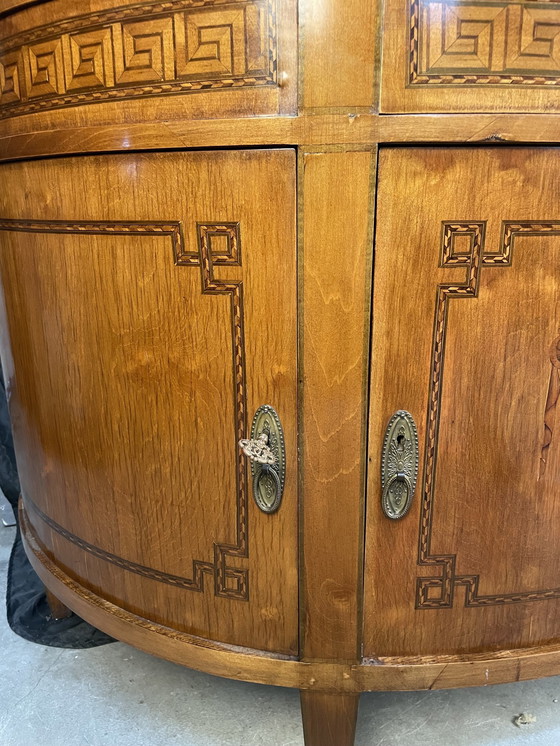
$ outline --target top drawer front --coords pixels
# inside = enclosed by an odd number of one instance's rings
[[[388,0],[385,19],[382,108],[386,112],[545,112],[560,110],[560,3],[527,1],[497,2],[489,0]]]
[[[166,114],[173,118],[174,109],[187,116],[226,116],[279,113],[289,106],[290,90],[279,88],[279,48],[283,49],[280,63],[290,65],[289,44],[295,45],[294,34],[281,32],[278,17],[283,16],[282,28],[288,29],[290,17],[294,15],[291,0],[172,0],[115,7],[110,1],[88,3],[88,9],[97,11],[76,15],[83,6],[73,0],[56,0],[7,17],[1,25],[3,39],[0,43],[0,119],[42,112],[50,112],[93,103],[129,101],[166,96]]]

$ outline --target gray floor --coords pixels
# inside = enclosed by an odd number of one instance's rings
[[[0,746],[303,746],[298,697],[295,691],[228,681],[192,671],[152,657],[119,643],[88,651],[76,651],[47,648],[23,641],[9,630],[2,613],[0,625],[0,682],[3,706],[0,715]],[[503,744],[560,745],[560,677],[540,681],[458,691],[362,695],[356,746],[486,746]],[[4,584],[8,556],[15,529],[0,527],[0,576]],[[519,728],[513,724],[514,716],[529,712],[537,718],[536,723]]]

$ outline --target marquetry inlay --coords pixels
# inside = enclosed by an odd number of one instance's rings
[[[503,222],[501,240],[497,253],[485,250],[485,221],[456,222],[444,221],[442,228],[441,259],[439,266],[466,270],[465,282],[445,283],[438,285],[432,349],[431,372],[422,489],[418,565],[431,567],[438,575],[417,578],[416,607],[420,609],[449,608],[453,607],[456,586],[466,586],[465,604],[468,608],[560,598],[560,587],[515,593],[485,595],[479,594],[479,575],[458,573],[456,554],[432,554],[431,547],[439,431],[449,302],[455,299],[477,298],[481,267],[512,266],[515,237],[520,235],[531,236],[549,235],[560,236],[560,221],[537,221]],[[549,413],[559,399],[558,362],[560,339],[553,342],[549,351],[552,369],[544,420],[544,434],[540,469],[545,468],[547,452],[552,436]]]
[[[511,2],[490,2],[486,0],[469,0],[465,2],[455,2],[451,0],[412,0],[410,7],[410,55],[409,84],[450,85],[492,85],[556,86],[560,84],[560,4],[552,2],[537,3],[530,0]]]
[[[34,29],[0,41],[0,118],[94,102],[252,86],[276,85],[276,31],[275,0],[225,0],[219,4],[212,0],[168,0],[167,2],[147,3],[74,17],[52,25]]]
[[[243,284],[241,280],[220,280],[215,277],[214,266],[241,266],[241,244],[239,224],[234,222],[222,223],[197,223],[198,247],[189,251],[185,244],[183,228],[180,221],[56,221],[0,219],[0,230],[33,233],[159,236],[166,236],[171,240],[172,258],[177,267],[187,266],[200,268],[203,295],[224,295],[229,297],[231,318],[233,388],[235,397],[234,416],[235,443],[247,433],[246,378],[244,337]],[[25,505],[58,534],[90,554],[123,569],[162,583],[202,593],[205,588],[205,574],[213,578],[215,595],[240,600],[249,600],[249,585],[248,570],[228,565],[228,557],[248,559],[248,471],[247,460],[240,449],[236,447],[236,542],[231,544],[214,543],[214,562],[192,560],[191,578],[177,576],[136,563],[106,551],[73,534],[41,510],[28,496],[24,496]]]

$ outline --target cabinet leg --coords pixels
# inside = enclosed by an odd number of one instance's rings
[[[72,614],[72,611],[65,606],[52,592],[45,588],[46,594],[47,602],[53,619],[62,619],[68,617]]]
[[[359,701],[359,695],[333,694],[301,690],[300,694],[305,746],[354,746],[355,735]]]

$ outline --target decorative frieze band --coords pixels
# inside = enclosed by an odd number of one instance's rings
[[[56,24],[35,29],[0,42],[0,118],[93,102],[200,91],[276,84],[276,35],[275,0],[170,0],[163,2],[139,5],[71,18]]]
[[[495,2],[487,0],[467,0],[458,2],[447,0],[412,0],[410,7],[410,54],[409,85],[491,85],[560,86],[560,3],[529,0],[506,2]]]

